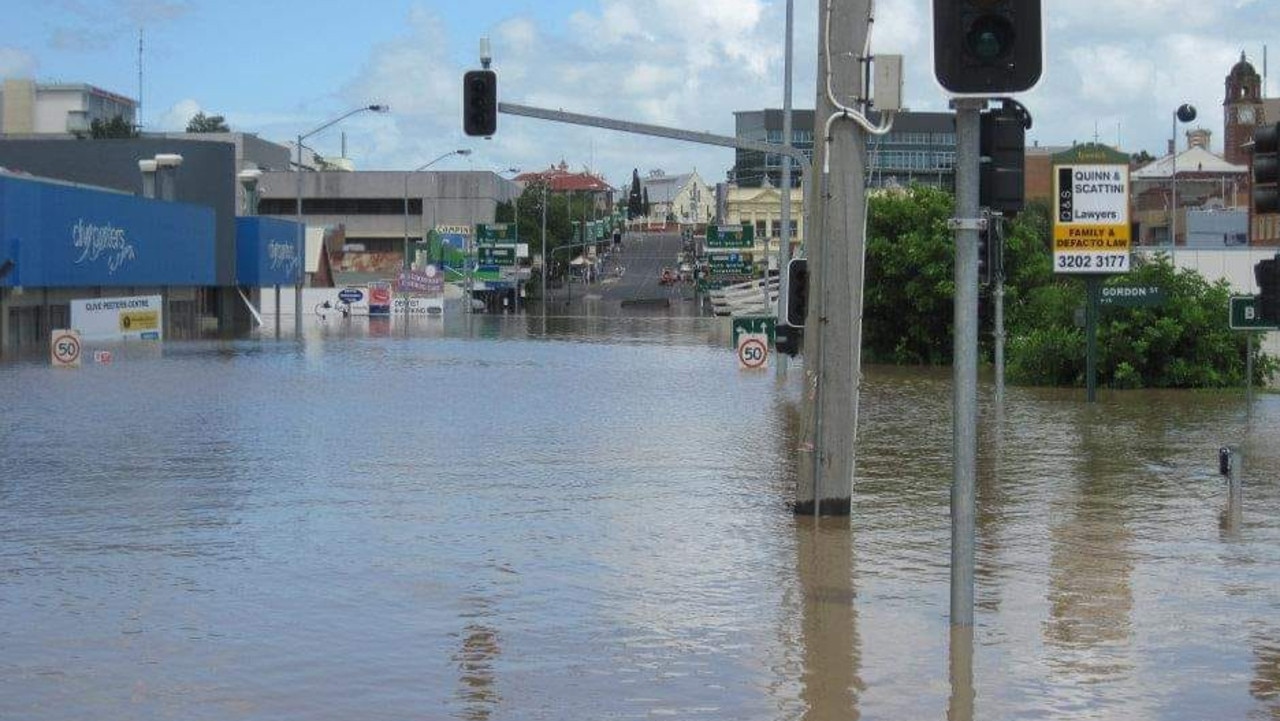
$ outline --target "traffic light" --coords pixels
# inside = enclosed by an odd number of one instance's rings
[[[803,258],[791,259],[788,265],[782,297],[785,303],[781,316],[785,324],[798,328],[804,328],[807,312],[808,290],[808,278],[807,259]]]
[[[469,136],[489,137],[495,134],[497,123],[497,82],[496,73],[492,70],[472,70],[465,72],[463,80],[463,121],[464,133]]]
[[[1043,66],[1041,0],[933,0],[935,78],[946,90],[958,94],[987,96],[1029,90],[1039,81]]]
[[[1252,164],[1253,196],[1256,214],[1280,213],[1280,123],[1268,126],[1258,126],[1254,131],[1254,146]]]
[[[1030,116],[1022,105],[1011,100],[1005,100],[1001,107],[982,113],[980,124],[980,155],[979,202],[981,206],[1012,216],[1018,212],[1024,204],[1025,182],[1025,134],[1030,124]]]
[[[991,282],[990,241],[992,233],[992,229],[989,221],[987,228],[979,231],[978,240],[978,263],[979,285],[987,285]]]
[[[799,354],[802,348],[804,332],[803,328],[790,326],[785,324],[776,324],[775,329],[775,347],[778,352],[794,357]]]
[[[1280,325],[1280,253],[1274,258],[1260,261],[1255,266],[1255,278],[1260,290],[1256,305],[1259,317],[1264,321],[1274,325]]]

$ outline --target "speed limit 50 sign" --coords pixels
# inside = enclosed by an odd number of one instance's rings
[[[769,347],[769,338],[767,334],[744,333],[738,336],[737,352],[740,368],[745,369],[763,369],[768,367]]]
[[[81,353],[82,349],[79,332],[75,330],[65,329],[51,331],[51,356],[52,364],[56,367],[79,367],[81,362]]]

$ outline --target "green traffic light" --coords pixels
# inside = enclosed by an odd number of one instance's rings
[[[965,46],[971,56],[980,62],[989,63],[1002,59],[1009,54],[1014,44],[1014,28],[1007,17],[989,14],[976,17],[965,37]]]

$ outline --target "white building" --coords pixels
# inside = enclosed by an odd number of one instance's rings
[[[701,178],[695,170],[687,174],[667,175],[662,170],[654,170],[640,180],[642,193],[647,192],[650,210],[646,218],[646,223],[663,225],[669,223],[692,224],[705,224],[715,217],[715,193]]]
[[[131,99],[87,84],[41,84],[28,79],[6,78],[0,91],[0,135],[65,135],[89,132],[92,121],[109,122],[118,116],[131,127],[136,127],[137,102]]]

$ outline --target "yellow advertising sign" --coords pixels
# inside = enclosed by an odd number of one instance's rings
[[[1130,259],[1131,229],[1129,222],[1129,173],[1127,165],[1115,164],[1054,165],[1054,192],[1057,206],[1053,226],[1055,273],[1123,273],[1129,271]]]
[[[132,310],[130,311],[121,311],[119,317],[120,331],[127,333],[132,332],[153,331],[159,329],[159,310]]]

